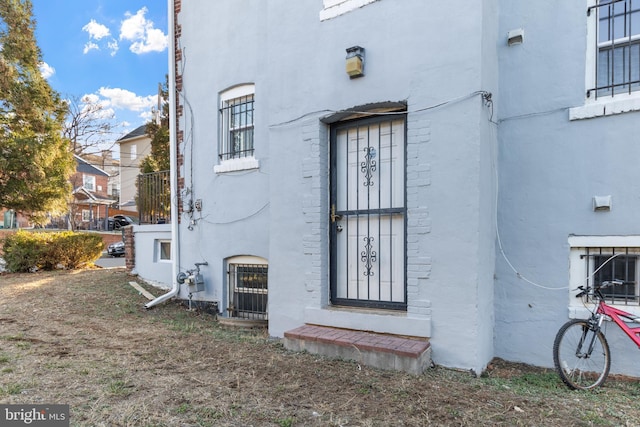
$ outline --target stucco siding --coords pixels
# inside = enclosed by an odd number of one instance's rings
[[[637,113],[575,121],[569,121],[569,108],[585,105],[586,2],[536,3],[501,1],[501,33],[517,27],[525,27],[525,42],[517,47],[499,46],[500,64],[499,165],[499,194],[498,225],[506,259],[499,253],[496,264],[496,356],[543,366],[552,366],[552,345],[557,330],[568,318],[569,290],[583,282],[569,277],[569,235],[627,235],[639,233],[637,214],[640,204],[634,184],[640,176],[636,163],[640,152],[637,142],[640,126]],[[640,375],[635,347],[614,337],[619,334],[611,327],[607,330],[614,356],[612,371]],[[592,200],[595,195],[612,195],[612,211],[594,213]],[[514,266],[520,277],[510,267],[506,260]]]
[[[169,287],[173,283],[171,259],[161,259],[159,242],[171,242],[171,229],[169,224],[163,225],[133,225],[134,248],[135,254],[134,256],[135,264],[133,272],[143,279],[161,287]]]
[[[491,53],[496,30],[487,35],[483,27],[497,23],[495,4],[468,0],[454,8],[442,3],[379,1],[325,21],[319,19],[320,4],[313,8],[309,2],[220,0],[214,8],[182,3],[178,21],[181,27],[179,73],[183,88],[177,99],[182,109],[179,126],[184,136],[179,149],[185,160],[178,173],[184,180],[181,199],[202,200],[202,210],[181,213],[179,270],[190,269],[195,262],[208,261],[202,269],[207,288],[192,298],[226,302],[225,260],[234,255],[257,255],[269,261],[269,333],[275,337],[306,322],[431,338],[435,363],[481,371],[493,355],[493,283],[495,211],[495,167],[497,131],[489,123],[491,115],[485,94],[496,89],[496,55]],[[335,113],[385,102],[406,103],[406,251],[407,311],[386,312],[330,306],[329,300],[329,130]],[[219,94],[230,87],[247,83],[255,84],[255,156],[260,168],[216,174],[219,127]],[[345,49],[357,45],[365,48],[365,77],[350,80],[345,71]],[[242,31],[229,31],[229,21],[242,16]]]

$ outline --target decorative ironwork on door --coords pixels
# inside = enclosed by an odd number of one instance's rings
[[[331,133],[331,298],[332,304],[398,309],[406,309],[405,260],[405,126],[404,114],[388,117],[371,119],[334,126]]]

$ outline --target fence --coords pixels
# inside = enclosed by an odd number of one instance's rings
[[[138,194],[137,201],[140,224],[162,224],[170,222],[170,175],[169,171],[162,171],[138,175],[137,188],[138,186]]]

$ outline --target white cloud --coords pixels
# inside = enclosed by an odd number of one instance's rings
[[[127,11],[125,15],[127,18],[121,23],[120,34],[120,39],[133,40],[142,39],[144,36],[146,23],[147,21],[144,16],[148,10],[145,6],[134,15]]]
[[[154,116],[154,113],[151,111],[146,111],[139,114],[140,119],[141,118],[144,119],[145,122],[148,122],[152,120]]]
[[[97,23],[93,18],[92,20],[81,29],[89,34],[89,41],[84,46],[83,53],[86,54],[92,50],[101,50],[101,46],[107,48],[110,52],[111,56],[114,56],[118,50],[118,42],[113,37],[109,37],[111,34],[109,28],[102,24]],[[106,46],[105,41],[99,42],[106,37]],[[100,44],[96,43],[100,42]]]
[[[90,41],[85,44],[83,51],[84,54],[87,54],[89,51],[94,50],[100,50],[99,46],[95,43]]]
[[[119,40],[126,40],[132,42],[129,49],[134,53],[139,54],[151,52],[160,52],[165,50],[168,45],[168,36],[164,34],[161,30],[154,28],[154,22],[146,19],[145,14],[149,11],[145,6],[133,15],[129,11],[124,15],[127,17],[121,24]]]
[[[81,29],[87,32],[91,39],[99,40],[110,35],[110,30],[105,25],[97,23],[94,19],[90,19],[92,20]]]
[[[149,20],[145,17],[148,11],[147,7],[143,7],[134,14],[130,12],[125,12],[125,19],[121,22],[119,40],[130,43],[129,50],[136,54],[140,54],[152,52],[161,52],[167,49],[168,45],[168,36],[161,30],[154,27],[153,21]],[[100,50],[105,49],[109,51],[111,56],[115,56],[119,49],[119,45],[118,40],[111,36],[111,32],[109,28],[102,24],[98,23],[95,19],[90,19],[92,20],[81,29],[89,34],[89,40],[84,46],[83,52],[86,54],[93,50]]]
[[[98,95],[94,94],[86,94],[81,97],[81,101],[86,104],[87,103],[92,103],[94,104],[99,102],[100,98]]]
[[[101,99],[97,94],[86,94],[81,97],[81,113],[86,116],[98,120],[109,120],[115,118],[115,112],[113,108],[110,108],[110,104],[109,100]]]
[[[151,111],[151,108],[157,104],[157,95],[139,96],[132,92],[125,89],[117,88],[109,88],[101,87],[98,92],[99,95],[103,97],[110,107],[117,108],[139,112],[142,111]]]
[[[41,62],[39,65],[39,69],[44,79],[48,79],[49,78],[55,74],[55,69],[51,66],[45,62]]]
[[[110,54],[111,56],[115,56],[119,49],[119,46],[117,40],[113,39],[112,40],[112,41],[107,43],[107,46],[111,53]]]

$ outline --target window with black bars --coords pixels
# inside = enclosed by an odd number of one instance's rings
[[[605,282],[615,281],[620,283],[600,289],[606,299],[613,303],[619,304],[638,305],[640,301],[638,289],[638,261],[640,254],[640,248],[587,248],[586,253],[581,256],[585,260],[589,277],[589,287],[598,286]]]
[[[596,4],[588,9],[588,16],[596,16],[595,59],[595,87],[587,90],[587,96],[596,98],[604,96],[611,96],[622,93],[629,93],[640,90],[640,0],[598,0]]]
[[[222,144],[219,155],[220,159],[223,160],[253,156],[254,150],[254,94],[249,95],[224,101],[220,110],[222,127]]]
[[[268,286],[267,287],[268,266],[261,264],[229,264],[228,270],[229,292],[229,303],[228,312],[230,317],[254,320],[267,320]]]

